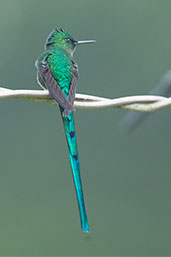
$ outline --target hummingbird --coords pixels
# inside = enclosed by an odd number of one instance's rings
[[[67,143],[70,162],[72,173],[76,194],[79,210],[80,215],[81,227],[84,232],[89,232],[89,227],[87,215],[84,200],[81,177],[80,170],[80,164],[77,145],[76,137],[76,133],[74,119],[74,104],[76,89],[79,77],[78,66],[73,57],[73,54],[77,46],[81,44],[87,44],[97,42],[93,40],[76,41],[67,31],[61,28],[57,28],[52,31],[49,35],[46,41],[45,45],[45,49],[38,59],[35,64],[37,69],[37,80],[39,84],[43,89],[47,89],[54,100],[58,103],[63,122],[66,139]]]

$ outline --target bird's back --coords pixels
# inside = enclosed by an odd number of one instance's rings
[[[73,69],[72,67],[73,63],[72,63],[73,61],[69,55],[64,51],[58,48],[52,51],[51,51],[47,58],[47,60],[51,73],[66,96],[68,96],[71,83],[73,76]]]

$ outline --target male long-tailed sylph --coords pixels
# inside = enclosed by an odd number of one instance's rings
[[[50,94],[59,105],[60,110],[63,121],[66,138],[67,143],[68,147],[69,156],[76,193],[79,208],[82,231],[89,232],[89,226],[85,207],[83,193],[80,170],[80,166],[77,145],[73,111],[74,111],[74,107],[73,107],[78,79],[79,78],[78,67],[73,57],[74,51],[77,45],[91,43],[95,42],[95,40],[80,41],[74,40],[72,36],[66,31],[60,28],[52,31],[48,37],[45,44],[45,51],[41,55],[36,62],[37,72],[37,78],[38,82],[43,88],[48,90]]]

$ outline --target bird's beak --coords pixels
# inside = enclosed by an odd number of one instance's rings
[[[75,41],[75,45],[83,44],[87,44],[94,43],[97,41],[95,40],[85,40],[81,41]]]

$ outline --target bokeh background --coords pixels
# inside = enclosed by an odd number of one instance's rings
[[[53,106],[21,100],[0,100],[0,115],[1,119],[0,132],[0,255],[17,255],[80,256],[167,255],[171,255],[171,170],[170,166],[171,138],[171,122],[169,109],[158,111],[149,116],[132,134],[124,134],[118,125],[127,112],[119,109],[91,110],[77,110],[75,115],[81,163],[85,197],[91,231],[90,235],[86,235],[81,231],[78,211],[69,163],[66,144],[61,119],[57,108]],[[0,86],[16,89],[39,89],[36,79],[36,71],[34,62],[43,50],[45,41],[52,28],[61,27],[66,29],[77,39],[97,39],[97,44],[80,46],[74,54],[80,69],[80,79],[77,92],[107,97],[116,97],[140,94],[145,94],[157,84],[160,78],[171,66],[171,0],[22,0],[0,0]]]

